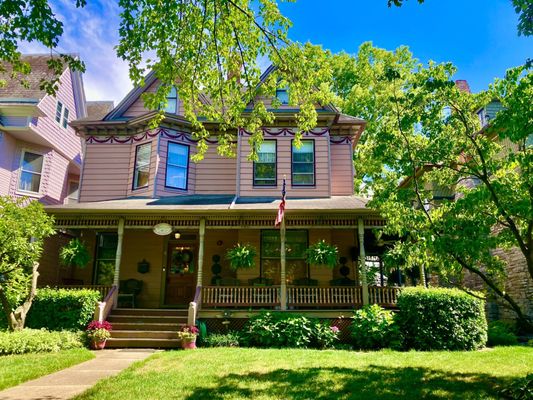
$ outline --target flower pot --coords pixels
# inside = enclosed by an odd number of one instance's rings
[[[103,339],[105,340],[96,341],[98,340],[91,341],[91,348],[94,350],[101,350],[105,348],[106,340],[108,339]]]
[[[196,349],[196,339],[194,339],[190,340],[182,339],[181,344],[183,349]]]

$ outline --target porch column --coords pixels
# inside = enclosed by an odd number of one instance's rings
[[[124,230],[124,222],[125,224],[124,218],[119,218],[118,225],[117,236],[118,236],[116,253],[115,260],[115,265],[114,274],[113,285],[119,288],[120,276],[120,269],[122,253],[123,242]],[[118,296],[114,296],[115,301],[114,307],[117,307],[117,302]]]
[[[280,277],[281,281],[280,288],[280,292],[281,310],[287,310],[287,298],[286,275],[286,231],[285,218],[283,218],[281,222],[280,231]]]
[[[203,263],[204,257],[205,235],[205,218],[201,218],[199,228],[199,242],[198,257],[197,280],[197,287],[201,287],[203,282]]]
[[[366,268],[366,264],[365,259],[366,257],[364,245],[364,221],[361,217],[358,221],[358,234],[360,254],[360,271],[362,291],[362,297],[363,305],[369,305],[369,293],[367,279]]]

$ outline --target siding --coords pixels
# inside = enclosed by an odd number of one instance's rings
[[[0,196],[4,196],[10,194],[10,187],[12,175],[13,167],[13,158],[15,155],[16,144],[16,140],[8,134],[4,132],[0,132]]]
[[[315,143],[315,187],[295,186],[291,186],[291,144],[292,136],[276,137],[272,137],[266,134],[265,139],[277,139],[277,187],[262,188],[253,186],[253,162],[246,160],[250,152],[250,147],[247,136],[240,137],[241,143],[241,157],[240,196],[268,196],[275,197],[279,196],[284,175],[286,175],[287,189],[287,197],[328,197],[330,194],[329,158],[328,154],[329,150],[329,135],[319,136],[321,137],[304,136],[304,139],[314,139]]]
[[[144,114],[149,111],[151,111],[145,108],[143,99],[139,96],[132,104],[123,114],[124,117],[136,117]],[[146,92],[152,93],[156,91],[159,85],[159,80],[157,80],[154,82],[143,91]],[[184,110],[182,102],[178,100],[178,111],[177,115],[184,115]]]
[[[87,144],[83,171],[80,186],[80,202],[86,202],[125,198],[131,185],[130,174],[131,148],[131,144]]]
[[[236,158],[221,157],[217,154],[216,145],[210,145],[208,150],[203,160],[196,164],[196,194],[234,194],[236,189],[236,178],[237,162]]]
[[[340,195],[352,195],[354,191],[354,174],[352,156],[352,148],[351,144],[332,144],[330,147],[331,171],[331,195],[335,196]]]

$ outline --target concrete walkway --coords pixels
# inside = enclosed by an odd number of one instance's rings
[[[0,392],[0,400],[60,400],[69,399],[81,393],[94,385],[95,383],[104,378],[116,375],[136,361],[143,360],[158,350],[148,349],[113,349],[109,350],[94,351],[96,358],[63,370],[32,380]]]

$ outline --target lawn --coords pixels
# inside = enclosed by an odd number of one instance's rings
[[[408,352],[404,353],[389,351],[363,353],[350,351],[330,350],[326,351],[281,349],[199,349],[195,351],[172,351],[160,353],[134,365],[117,376],[102,381],[76,399],[207,399],[211,400],[248,399],[394,399],[497,399],[496,390],[514,380],[533,371],[533,348],[517,347],[502,347],[475,352]]]
[[[23,382],[43,376],[74,365],[95,357],[89,350],[83,349],[72,349],[70,350],[65,350],[55,353],[33,353],[17,355],[0,356],[0,390],[17,385]]]

